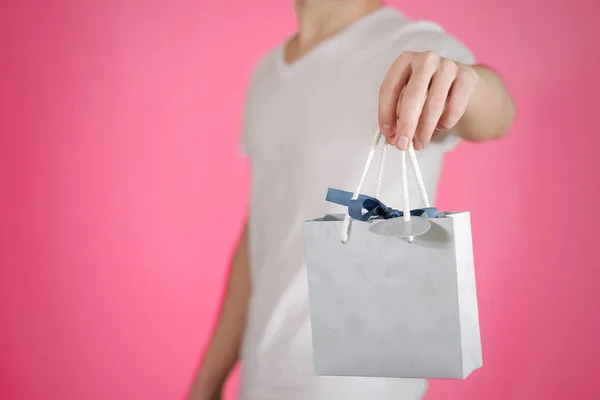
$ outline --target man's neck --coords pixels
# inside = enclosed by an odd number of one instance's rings
[[[379,0],[296,0],[295,5],[299,28],[297,36],[289,43],[288,54],[288,61],[293,61],[299,58],[319,43],[335,34],[370,13],[382,7],[382,2]]]

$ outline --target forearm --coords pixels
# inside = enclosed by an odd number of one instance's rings
[[[511,126],[515,116],[515,106],[511,97],[501,77],[494,71],[488,67],[479,65],[475,65],[473,68],[479,77],[475,88],[470,98],[464,114],[459,121],[457,125],[457,130],[462,138],[469,141],[479,142],[499,138],[505,135]]]
[[[233,258],[225,296],[218,322],[191,391],[189,400],[201,400],[217,398],[228,375],[238,360],[240,348],[244,331],[250,291],[250,279],[248,241],[247,227],[245,227],[239,244]]]

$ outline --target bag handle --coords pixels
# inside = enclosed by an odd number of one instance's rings
[[[406,160],[406,152],[408,152],[409,156],[416,178],[417,184],[424,207],[430,207],[430,205],[425,186],[415,151],[411,143],[407,151],[399,150],[401,153],[401,175],[403,218],[406,222],[410,220],[410,212]],[[351,199],[356,200],[359,196],[363,186],[378,144],[382,140],[383,144],[382,154],[377,179],[375,196],[378,197],[381,188],[387,144],[382,136],[380,129],[378,128],[372,140],[370,149],[357,187]],[[344,218],[341,231],[341,239],[342,243],[348,243],[351,220],[348,210]],[[407,241],[412,242],[413,238],[411,236]]]

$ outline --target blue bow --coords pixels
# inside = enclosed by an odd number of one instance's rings
[[[326,200],[341,205],[347,206],[349,215],[354,219],[365,221],[372,219],[386,219],[395,218],[403,216],[403,212],[392,208],[388,207],[379,200],[373,197],[364,195],[359,195],[357,199],[352,199],[353,194],[345,191],[330,188],[327,193]],[[410,210],[410,215],[429,218],[440,218],[440,213],[435,207],[427,207],[425,208]],[[368,210],[363,214],[362,209]]]

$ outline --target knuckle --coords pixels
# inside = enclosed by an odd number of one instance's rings
[[[428,98],[427,105],[427,110],[431,112],[439,110],[443,108],[445,104],[445,97],[440,95],[432,95]]]
[[[445,120],[444,118],[445,129],[449,129],[459,120],[462,115],[461,111],[456,108],[452,108],[447,111],[447,114]]]
[[[459,70],[459,68],[457,64],[453,61],[448,59],[442,59],[440,62],[440,70],[444,72],[453,72],[457,73],[457,70]]]
[[[473,84],[477,82],[478,76],[474,69],[471,68],[471,67],[465,66],[464,67],[460,67],[457,73],[458,78],[467,80],[469,82]]]
[[[399,60],[403,60],[403,61],[411,58],[414,56],[414,52],[410,51],[403,51],[398,58]]]
[[[439,55],[432,51],[426,51],[421,54],[421,64],[427,67],[433,67],[438,65],[440,60],[440,59]]]
[[[457,77],[463,79],[463,78],[470,79],[472,78],[471,72],[466,69],[461,67],[461,68],[458,69],[457,73]]]
[[[385,99],[393,90],[395,85],[394,84],[389,78],[385,78],[383,82],[381,83],[380,87],[379,92],[381,99]]]
[[[398,131],[403,133],[404,136],[410,136],[414,134],[415,124],[411,121],[405,121],[399,120],[398,123]]]
[[[444,118],[438,122],[437,129],[441,130],[445,130],[444,131],[452,128],[452,125],[449,123],[448,118]]]
[[[406,104],[413,104],[417,99],[419,91],[419,88],[414,85],[410,85],[410,86],[405,87],[402,92],[402,95],[405,102],[409,102]]]
[[[427,130],[421,130],[416,136],[416,141],[423,143],[427,143],[432,133]]]
[[[404,65],[408,65],[413,57],[413,53],[411,52],[406,51],[402,53],[394,60],[392,64],[390,69],[394,69]]]
[[[380,85],[379,91],[380,99],[381,100],[383,100],[391,96],[396,87],[398,83],[399,82],[396,82],[392,74],[388,74],[383,80]]]

